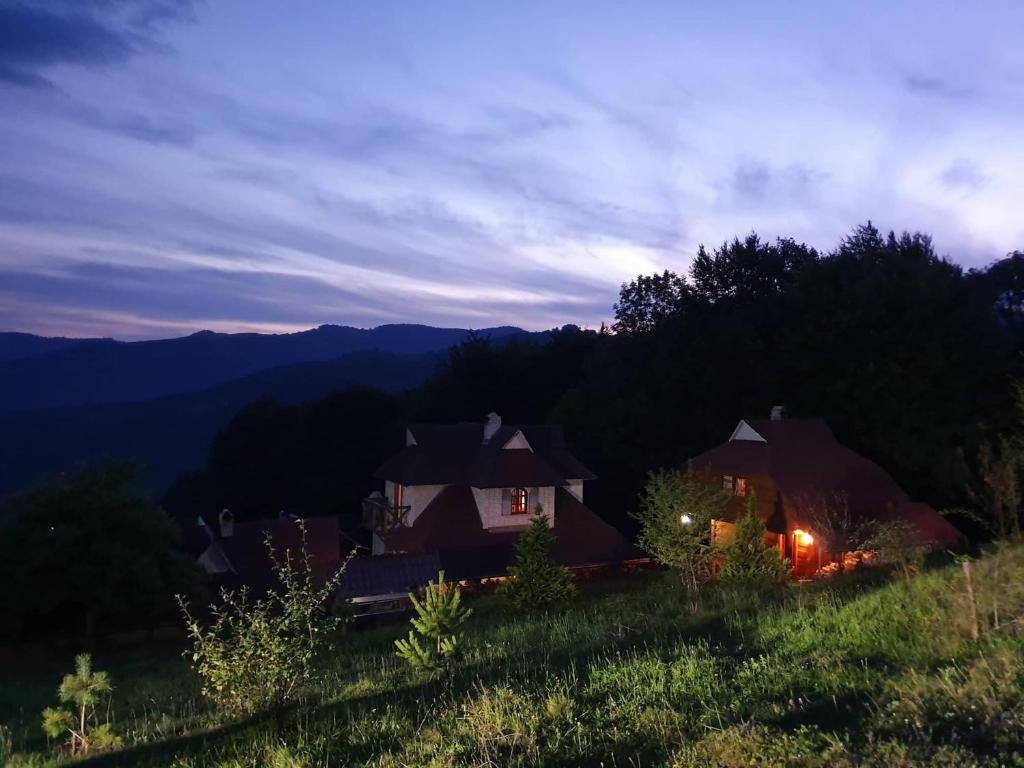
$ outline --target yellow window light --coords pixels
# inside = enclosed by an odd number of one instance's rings
[[[803,546],[809,546],[814,543],[814,539],[811,534],[801,529],[795,529],[794,533],[797,543]]]

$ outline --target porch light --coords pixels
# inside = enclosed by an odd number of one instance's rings
[[[811,534],[801,529],[794,530],[794,535],[798,543],[803,546],[809,546],[814,543],[814,539]]]
[[[692,524],[692,519],[689,515],[684,513],[680,517],[680,524],[684,526],[688,526]]]

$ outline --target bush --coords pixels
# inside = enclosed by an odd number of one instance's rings
[[[501,584],[497,592],[507,598],[517,607],[523,609],[538,609],[567,602],[576,592],[569,570],[553,560],[550,553],[555,537],[549,526],[548,518],[544,515],[542,507],[538,504],[529,528],[517,540],[515,564],[507,570],[512,579]]]
[[[675,570],[679,575],[687,594],[687,604],[691,614],[699,610],[701,589],[711,577],[714,552],[711,541],[711,519],[722,514],[727,498],[723,491],[705,482],[693,473],[676,470],[661,470],[650,474],[641,495],[639,510],[634,516],[640,524],[639,545],[650,553],[661,563]]]
[[[331,595],[344,572],[345,564],[321,586],[315,586],[307,548],[304,522],[298,520],[303,544],[301,558],[293,558],[289,550],[281,561],[267,538],[268,554],[281,587],[280,591],[269,590],[262,599],[250,600],[247,588],[236,591],[222,589],[219,601],[209,606],[214,622],[205,628],[190,614],[186,601],[179,599],[193,646],[190,656],[193,666],[203,679],[202,691],[222,711],[231,715],[244,715],[271,708],[279,708],[293,700],[310,678],[315,659],[329,641],[329,634],[344,621],[328,611]]]
[[[756,512],[756,500],[752,491],[748,496],[746,513],[737,521],[735,539],[723,548],[724,562],[718,576],[722,584],[746,587],[758,587],[787,584],[790,578],[789,561],[779,559],[777,548],[767,545],[764,538],[767,532],[766,526]]]

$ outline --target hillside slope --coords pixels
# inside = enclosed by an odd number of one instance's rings
[[[155,653],[151,641],[134,652],[98,654],[97,663],[113,675],[113,720],[127,742],[124,750],[96,758],[95,765],[172,766],[448,766],[670,766],[674,768],[856,768],[992,767],[1023,764],[1024,758],[1024,549],[1017,547],[973,563],[973,576],[980,613],[980,640],[971,641],[961,568],[953,565],[903,581],[864,572],[843,580],[789,588],[788,594],[767,595],[711,589],[698,616],[687,616],[674,578],[654,573],[586,587],[574,605],[547,613],[515,613],[490,596],[469,601],[476,611],[464,627],[464,653],[448,678],[430,679],[412,676],[395,655],[393,641],[405,633],[407,624],[337,635],[302,704],[284,720],[268,715],[239,723],[214,713],[177,645]],[[70,664],[71,651],[43,666],[20,665],[0,680],[0,720],[7,719],[16,750],[45,751],[36,713],[52,702],[55,686]]]
[[[143,402],[92,405],[41,410],[0,412],[0,494],[26,487],[43,474],[64,471],[80,463],[103,457],[140,461],[148,467],[151,486],[160,491],[181,472],[200,467],[213,438],[242,407],[258,399],[270,398],[289,403],[320,399],[348,384],[359,384],[394,392],[419,385],[429,377],[444,354],[395,355],[378,352],[356,352],[330,361],[303,363],[278,367],[201,391],[167,396]]]

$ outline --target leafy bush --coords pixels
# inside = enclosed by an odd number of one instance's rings
[[[509,599],[516,607],[523,609],[543,608],[566,602],[575,594],[575,587],[568,569],[553,560],[550,553],[555,537],[539,503],[530,525],[517,541],[515,563],[507,570],[512,579],[501,584],[498,592]]]
[[[876,552],[881,563],[891,565],[902,577],[909,578],[919,572],[928,549],[920,543],[918,533],[911,524],[903,520],[893,520],[880,523],[870,527],[868,536],[861,546],[865,549]]]
[[[456,631],[472,613],[472,609],[461,607],[461,589],[445,583],[443,570],[438,577],[437,583],[431,581],[425,590],[423,601],[410,592],[409,597],[417,615],[410,620],[413,627],[406,639],[394,640],[398,656],[407,662],[414,671],[424,674],[431,674],[441,671],[458,654],[460,638]],[[416,634],[434,641],[434,647],[423,647]]]
[[[711,578],[714,550],[711,541],[711,519],[722,515],[727,499],[723,491],[705,482],[694,473],[677,470],[661,470],[651,473],[641,494],[639,511],[633,515],[640,525],[638,543],[661,563],[674,569],[679,575],[687,593],[687,604],[691,613],[696,613],[700,605],[700,592],[705,583]]]
[[[67,736],[69,749],[72,755],[88,753],[91,749],[102,750],[120,747],[121,739],[113,733],[109,723],[98,724],[96,713],[96,705],[104,695],[109,694],[112,689],[107,672],[93,671],[90,653],[77,655],[75,662],[75,672],[64,677],[58,689],[58,699],[65,707],[47,708],[42,713],[43,731],[51,738]]]
[[[210,606],[213,622],[205,628],[192,615],[184,598],[179,600],[193,646],[190,654],[193,666],[203,679],[202,691],[222,711],[231,715],[244,715],[270,708],[279,708],[294,699],[311,677],[315,659],[329,641],[329,634],[344,621],[326,609],[344,570],[345,564],[320,587],[315,584],[306,542],[305,524],[299,519],[302,543],[302,557],[294,558],[289,550],[281,560],[267,537],[268,555],[280,585],[280,591],[268,590],[264,598],[250,600],[247,588],[220,591],[220,600]]]

